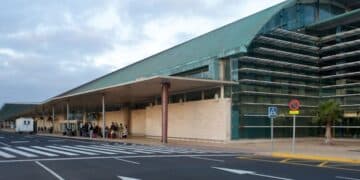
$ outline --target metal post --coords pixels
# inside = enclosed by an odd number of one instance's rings
[[[295,145],[296,131],[296,115],[293,115],[293,132],[292,147],[292,153],[295,153]]]
[[[168,127],[168,90],[170,86],[170,83],[166,82],[163,82],[162,85],[162,139],[162,143],[167,143]]]
[[[105,95],[103,95],[102,98],[102,118],[103,122],[102,131],[103,139],[105,139]]]
[[[54,124],[55,114],[55,110],[53,105],[52,107],[52,122],[53,132],[54,130]]]
[[[271,152],[275,151],[274,150],[274,118],[271,118]]]

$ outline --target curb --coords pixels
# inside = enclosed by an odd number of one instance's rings
[[[327,156],[311,155],[303,154],[297,154],[278,152],[276,152],[271,154],[272,157],[279,158],[298,159],[308,160],[327,161],[333,162],[344,163],[360,164],[360,159],[343,158],[339,157]]]

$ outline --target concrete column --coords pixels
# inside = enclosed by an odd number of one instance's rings
[[[69,115],[70,111],[69,107],[69,103],[67,101],[67,112],[66,116],[67,122],[67,126],[69,129]]]
[[[162,85],[162,136],[161,140],[164,144],[168,142],[167,135],[168,137],[168,100],[169,96],[168,91],[170,87],[170,83],[168,82],[163,82]]]
[[[52,107],[52,124],[53,130],[54,132],[54,128],[55,114],[55,109],[53,105]]]
[[[221,85],[220,92],[220,99],[224,99],[224,94],[225,92],[224,85]]]
[[[219,79],[221,80],[225,80],[225,67],[226,69],[225,64],[225,60],[219,60]]]
[[[103,119],[102,132],[103,137],[105,140],[105,95],[103,95],[102,98],[102,121]]]

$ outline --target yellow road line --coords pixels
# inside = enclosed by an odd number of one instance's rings
[[[324,167],[328,162],[329,161],[325,161],[321,163],[317,166],[320,167]]]
[[[279,162],[284,163],[285,163],[289,161],[290,160],[292,159],[288,158],[286,159],[285,159]]]
[[[285,163],[287,164],[303,166],[313,167],[320,168],[334,169],[339,170],[344,170],[349,171],[360,172],[360,170],[354,169],[342,168],[338,167],[334,167],[326,166],[320,167],[315,165],[305,164],[289,162]],[[245,157],[236,157],[239,159],[244,159],[248,160],[257,161],[273,163],[281,163],[281,162],[273,160],[257,159]]]
[[[279,158],[287,158],[296,159],[313,160],[323,161],[336,162],[347,163],[360,164],[360,159],[352,159],[348,158],[332,157],[324,156],[312,155],[298,154],[284,153],[278,152],[276,153],[272,153],[272,157]]]

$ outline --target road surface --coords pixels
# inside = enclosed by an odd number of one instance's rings
[[[145,180],[208,179],[264,180],[268,179],[289,180],[360,180],[360,164],[340,164],[328,162],[304,161],[289,159],[278,159],[254,155],[247,153],[233,153],[203,149],[198,149],[186,147],[154,146],[136,144],[108,143],[98,141],[82,140],[10,133],[0,131],[0,179],[28,180],[33,179],[39,180],[58,179],[90,180],[101,179]]]

